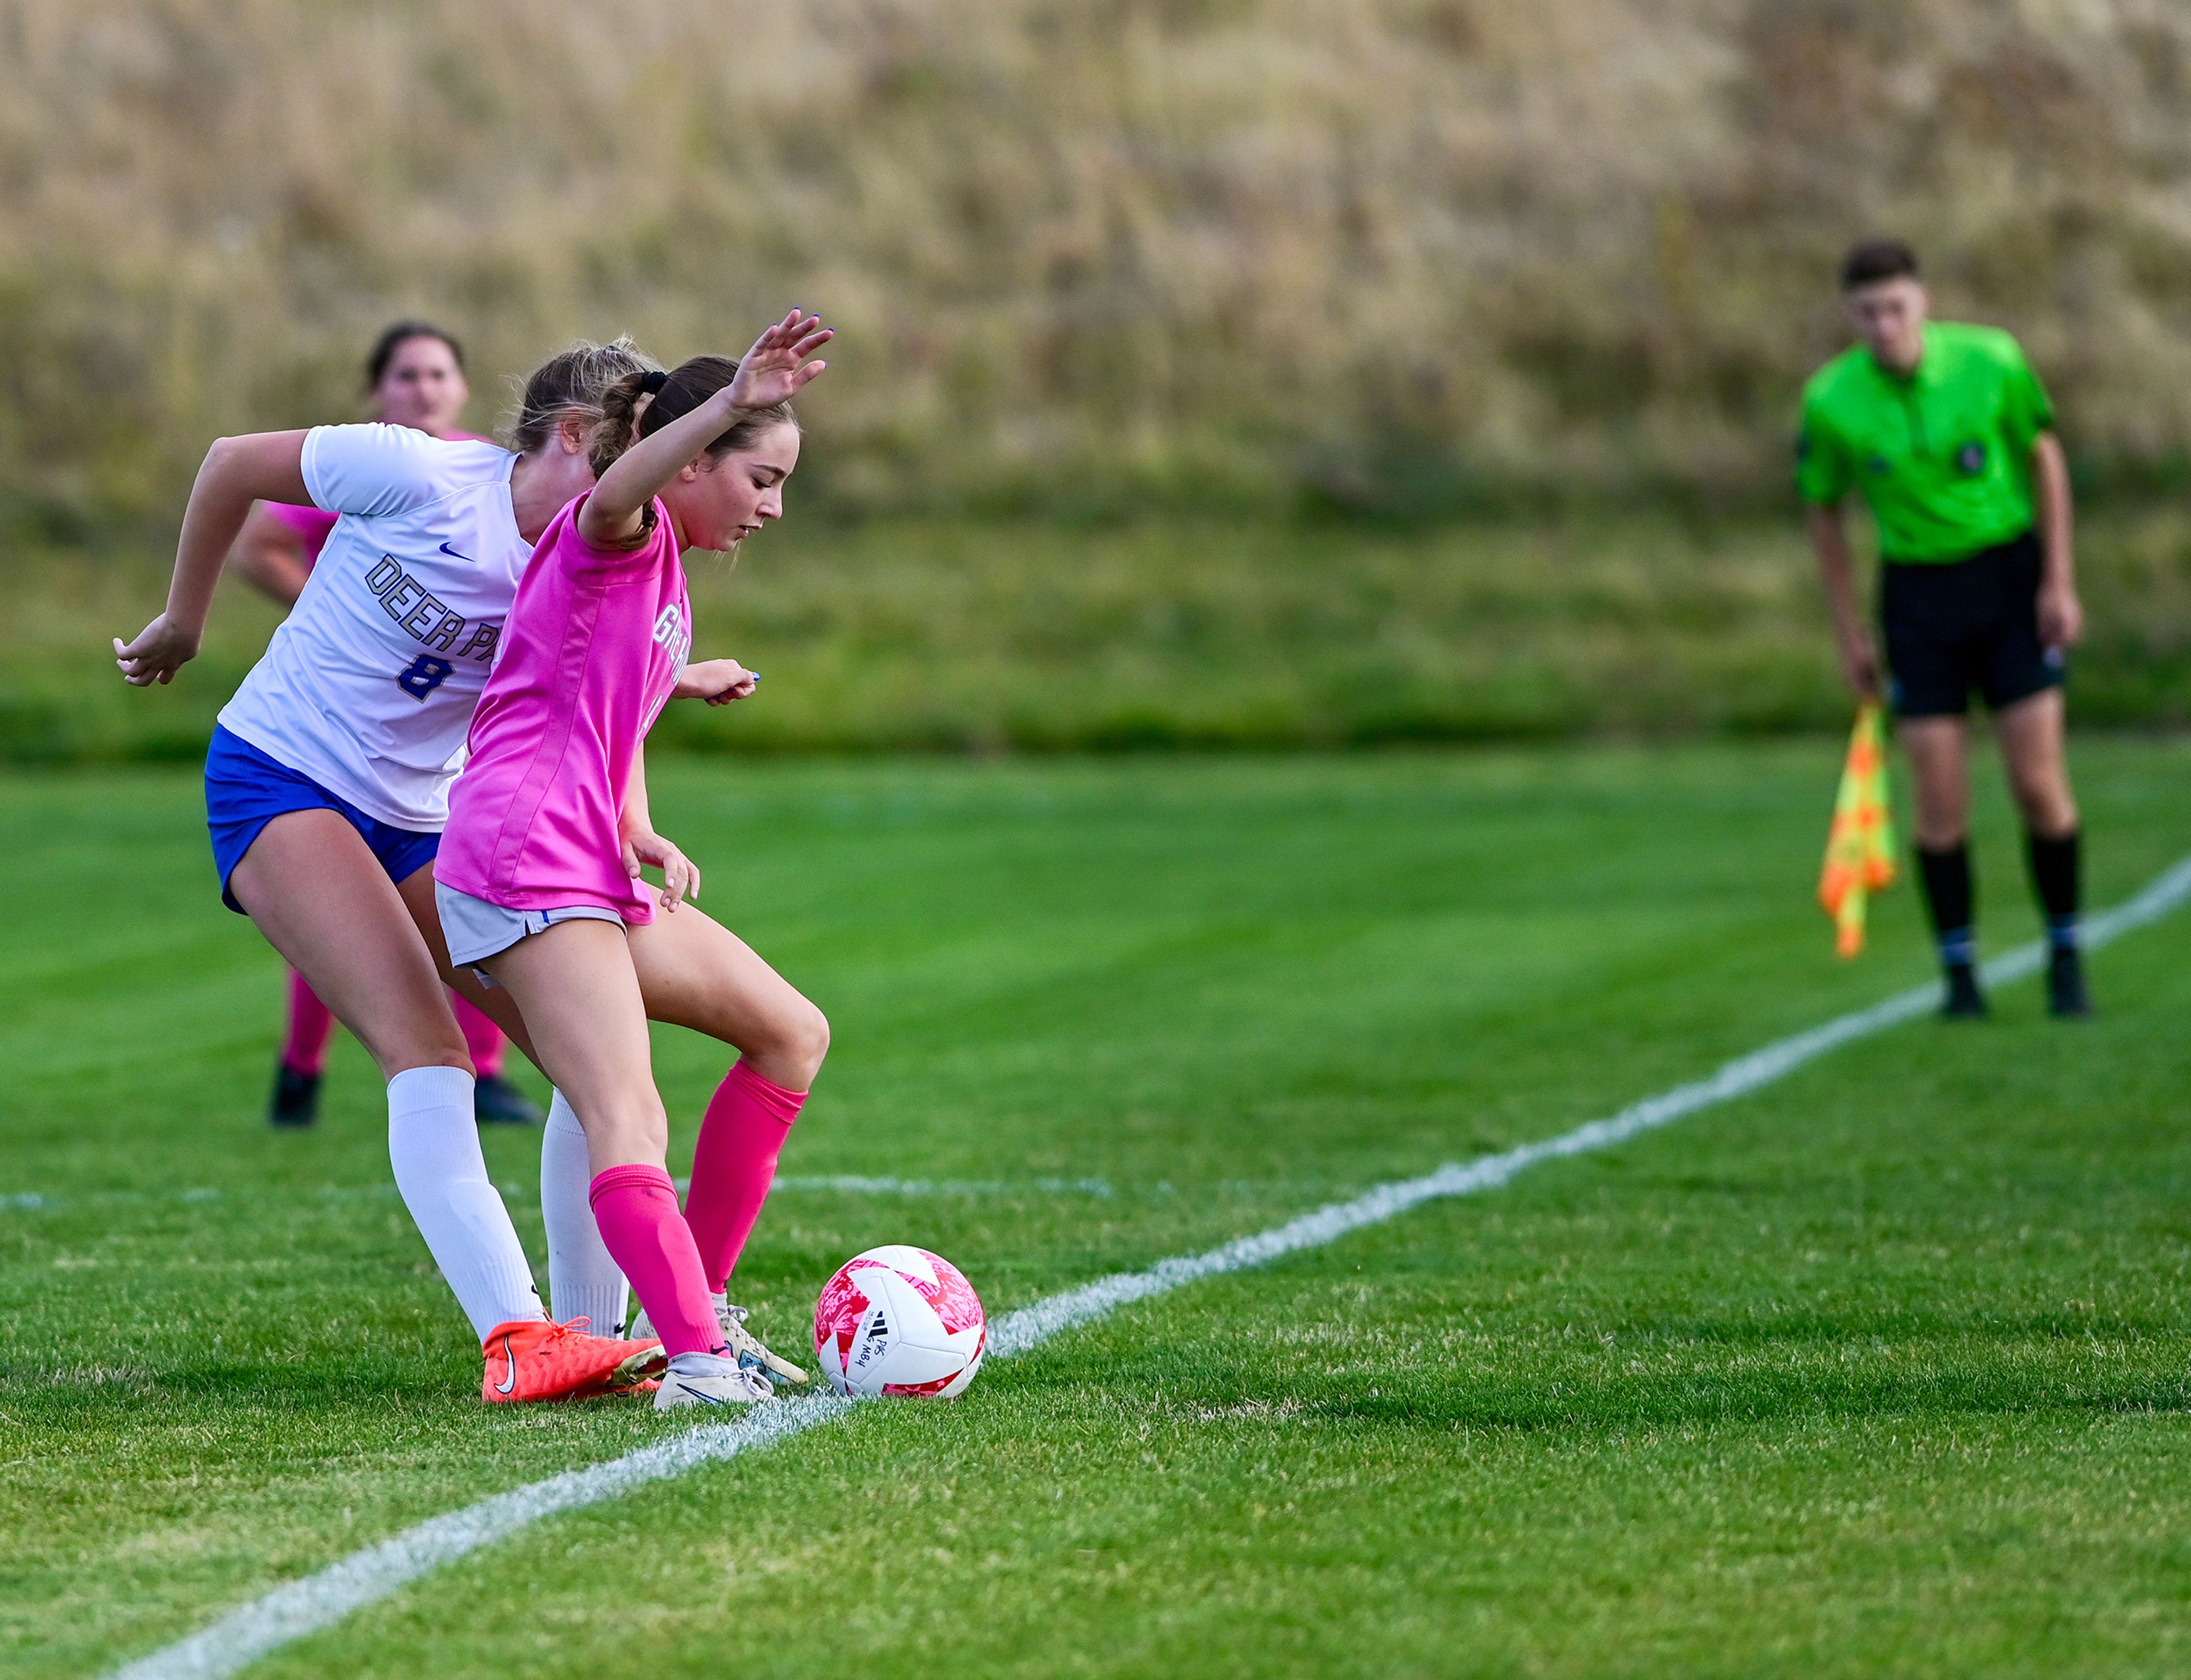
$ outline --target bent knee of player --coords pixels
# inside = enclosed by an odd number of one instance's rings
[[[794,1036],[794,1053],[799,1059],[805,1076],[800,1086],[810,1085],[818,1074],[830,1047],[831,1030],[826,1013],[802,996]]]
[[[758,1074],[788,1089],[802,1092],[810,1087],[820,1070],[830,1045],[830,1026],[824,1012],[803,996],[794,992],[790,1002],[772,1013],[754,1036],[754,1042],[741,1047]]]
[[[399,1073],[425,1067],[452,1067],[476,1076],[476,1070],[461,1035],[452,1020],[446,1034],[428,1028],[406,1026],[361,1032],[361,1040],[386,1079],[392,1079]]]

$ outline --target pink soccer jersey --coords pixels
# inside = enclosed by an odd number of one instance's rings
[[[583,496],[561,511],[537,545],[506,621],[499,653],[471,724],[469,758],[451,793],[448,821],[435,868],[437,881],[487,902],[521,911],[587,904],[615,911],[629,924],[651,922],[653,905],[622,865],[619,819],[635,752],[674,688],[692,640],[689,595],[666,508],[657,501],[653,527],[643,546],[628,551],[596,548],[580,536],[577,522]]]

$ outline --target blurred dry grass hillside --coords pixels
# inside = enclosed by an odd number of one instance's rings
[[[399,309],[428,312],[468,338],[479,371],[518,371],[568,336],[632,329],[663,355],[740,344],[762,315],[798,301],[845,327],[836,372],[811,401],[816,477],[838,508],[1047,507],[1137,500],[1271,507],[1300,497],[1380,508],[1673,490],[1722,501],[1779,493],[1796,385],[1838,342],[1826,276],[1848,237],[1902,230],[1926,249],[1947,309],[2020,332],[2057,390],[2073,447],[2089,468],[2166,473],[2191,435],[2191,7],[2178,0],[703,0],[306,4],[267,0],[3,0],[0,17],[0,503],[17,528],[63,537],[122,519],[172,519],[177,487],[217,432],[353,413],[355,357],[368,332]]]

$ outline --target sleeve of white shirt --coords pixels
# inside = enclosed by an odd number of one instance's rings
[[[384,423],[316,427],[307,433],[302,452],[302,474],[315,505],[327,512],[377,517],[399,514],[439,498],[452,488],[445,480],[448,446],[420,431]]]

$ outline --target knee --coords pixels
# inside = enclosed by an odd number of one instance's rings
[[[780,1053],[784,1060],[800,1075],[794,1088],[804,1089],[811,1085],[822,1067],[830,1045],[830,1026],[825,1013],[802,998],[801,1007],[787,1024],[786,1039]]]
[[[446,1038],[437,1033],[407,1034],[391,1042],[366,1041],[365,1047],[387,1080],[401,1072],[428,1067],[455,1068],[476,1077],[476,1070],[462,1038],[452,1028]]]
[[[820,1009],[801,996],[794,1006],[770,1021],[765,1032],[742,1048],[754,1070],[777,1085],[804,1093],[811,1087],[826,1058],[831,1038],[828,1019]]]
[[[2027,831],[2043,840],[2059,840],[2076,832],[2081,824],[2078,808],[2065,790],[2057,790],[2021,803]]]
[[[652,1093],[574,1108],[594,1162],[663,1164],[666,1161],[668,1129],[666,1113],[657,1096]]]

